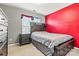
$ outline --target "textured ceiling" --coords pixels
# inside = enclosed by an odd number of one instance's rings
[[[71,5],[71,3],[4,3],[5,5],[17,7],[28,10],[39,13],[40,14],[47,15],[58,10],[63,8],[69,5]]]

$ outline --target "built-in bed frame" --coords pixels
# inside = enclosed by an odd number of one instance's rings
[[[50,56],[48,55],[53,56],[65,56],[72,48],[73,50],[73,37],[72,39],[60,44],[59,45],[54,47],[54,52],[53,54],[52,51],[53,49],[48,48],[47,46],[41,43],[36,41],[31,38],[32,40],[32,44],[39,50],[46,56]],[[42,24],[31,23],[31,32],[40,31],[44,31],[45,30],[45,26],[46,25]],[[41,27],[41,28],[40,29],[40,27]]]
[[[55,46],[54,48],[54,53],[52,53],[52,51],[53,49],[48,48],[48,47],[43,44],[41,44],[41,43],[34,40],[32,40],[33,45],[39,50],[46,56],[65,56],[73,47],[73,41],[71,40],[61,44],[62,45]],[[69,42],[70,42],[70,43],[69,44]]]

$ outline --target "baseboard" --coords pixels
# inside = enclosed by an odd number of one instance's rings
[[[75,49],[79,49],[79,48],[75,47],[73,48]]]
[[[17,45],[20,43],[16,43],[12,44],[8,44],[8,46],[12,46]]]

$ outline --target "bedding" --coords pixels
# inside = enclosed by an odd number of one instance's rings
[[[37,32],[33,32],[31,36],[32,39],[43,44],[49,48],[52,49],[52,53],[54,53],[54,47],[57,46],[62,43],[72,39],[73,37],[69,35],[63,34],[51,33],[49,33],[45,31],[35,31]]]

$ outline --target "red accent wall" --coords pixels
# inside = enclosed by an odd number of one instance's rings
[[[50,14],[46,16],[46,31],[52,33],[62,33],[72,35],[74,38],[75,47],[79,47],[79,3],[75,3],[71,5],[62,9]]]

